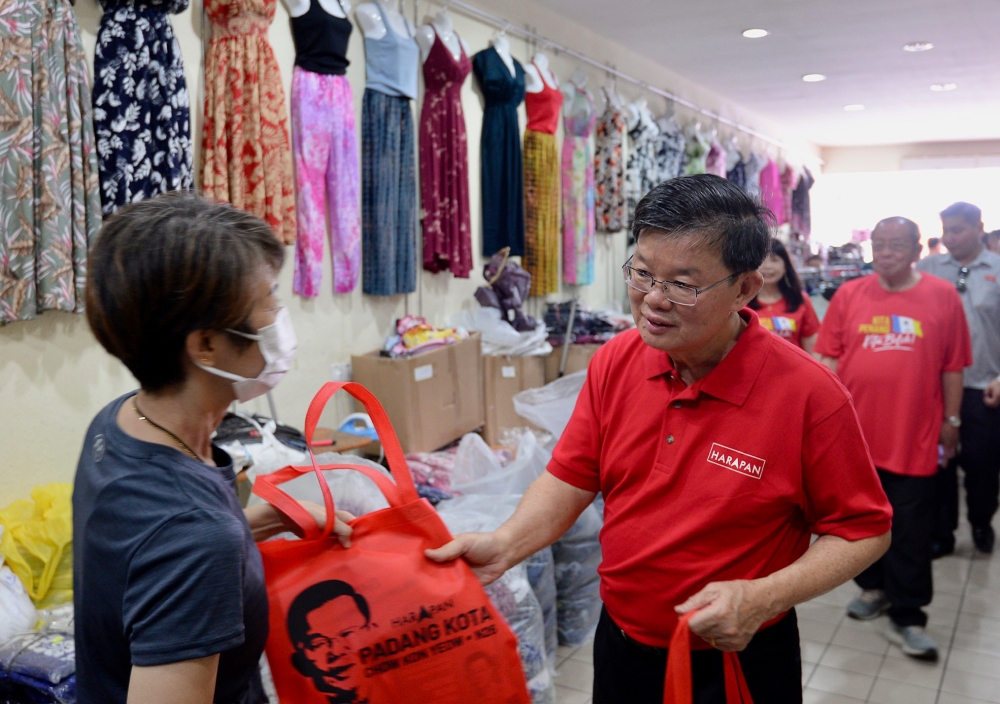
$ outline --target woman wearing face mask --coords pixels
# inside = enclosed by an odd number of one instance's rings
[[[226,205],[211,204],[194,195],[176,193],[124,207],[106,223],[90,255],[86,298],[88,321],[98,341],[136,376],[141,388],[110,403],[94,420],[85,439],[74,487],[74,583],[78,704],[196,703],[259,704],[265,701],[257,666],[268,634],[268,607],[261,557],[254,543],[289,529],[290,521],[268,504],[242,510],[235,495],[232,459],[212,443],[212,435],[233,400],[247,401],[272,389],[290,367],[297,345],[287,310],[278,303],[276,278],[284,259],[284,249],[264,221]],[[343,543],[349,544],[348,514],[340,514],[335,528]],[[307,505],[320,526],[326,518],[322,506]]]
[[[771,239],[771,253],[758,270],[764,281],[763,286],[756,298],[748,306],[756,310],[763,326],[811,354],[820,328],[820,322],[808,297],[803,291],[802,283],[783,244],[778,239]]]

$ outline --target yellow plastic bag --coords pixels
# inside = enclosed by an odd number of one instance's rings
[[[38,608],[46,608],[72,600],[72,485],[67,483],[53,483],[37,487],[31,493],[32,500],[17,500],[0,511],[0,524],[4,529],[0,535],[0,550],[10,568],[22,581],[30,597]]]

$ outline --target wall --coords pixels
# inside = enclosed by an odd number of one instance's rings
[[[52,481],[71,481],[83,436],[92,417],[110,400],[136,386],[128,372],[95,343],[82,316],[48,312],[35,321],[16,323],[0,329],[0,424],[4,437],[0,454],[0,507],[17,497],[27,496],[32,486]],[[397,316],[417,312],[440,324],[450,313],[474,305],[472,295],[480,282],[481,259],[477,257],[472,279],[464,281],[422,272],[418,293],[381,299],[356,293],[333,296],[328,259],[324,266],[324,291],[317,299],[305,300],[291,295],[292,249],[281,277],[281,292],[290,309],[301,342],[295,368],[274,394],[281,419],[300,424],[313,392],[330,377],[332,364],[349,361],[351,355],[380,347]],[[686,81],[666,69],[551,12],[532,0],[509,0],[503,3],[481,3],[483,9],[503,15],[515,25],[529,24],[545,36],[614,65],[652,85],[663,86],[696,103],[781,139],[782,129]],[[185,59],[194,120],[192,128],[198,164],[202,100],[202,15],[199,5],[171,18]],[[597,283],[579,290],[580,297],[591,306],[625,298],[619,268],[625,257],[626,234],[599,235],[596,261]],[[480,250],[479,138],[483,108],[471,77],[462,90],[469,137],[471,210],[473,214],[473,249]],[[285,10],[280,5],[269,35],[288,91],[295,57]],[[359,126],[364,81],[364,53],[359,31],[354,33],[350,44],[348,77],[353,87]],[[473,53],[487,46],[496,29],[452,11],[457,32],[467,41]],[[76,10],[91,65],[101,11],[94,0],[77,0]],[[427,2],[406,1],[406,15],[422,19],[440,8]],[[567,78],[577,67],[577,62],[555,54],[551,66],[557,75]],[[526,62],[537,48],[514,38],[511,43],[515,58]],[[621,84],[618,91],[628,100],[639,95],[639,87]],[[795,150],[813,159],[817,150],[810,144],[799,144]],[[599,72],[589,71],[593,91],[606,82]],[[665,100],[650,98],[654,113],[668,109]],[[254,402],[249,409],[266,412],[265,402]],[[536,315],[543,309],[541,300],[529,306]],[[766,148],[763,142],[744,142],[758,150]],[[343,401],[331,413],[345,412]],[[565,291],[551,298],[561,300],[570,294]],[[679,107],[678,118],[691,120]]]
[[[821,152],[824,161],[823,174],[883,172],[917,168],[974,168],[1000,165],[996,162],[1000,154],[1000,140],[981,141],[908,143],[876,146],[824,147]]]

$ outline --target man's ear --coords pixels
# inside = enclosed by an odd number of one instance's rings
[[[752,299],[758,294],[763,285],[763,279],[759,272],[755,270],[741,275],[738,280],[739,291],[736,299],[734,300],[732,310],[738,311],[747,306]]]

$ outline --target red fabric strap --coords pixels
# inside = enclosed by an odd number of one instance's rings
[[[668,659],[664,689],[664,704],[693,704],[693,693],[691,659],[691,640],[692,634],[689,627],[689,622],[695,611],[681,617],[673,634],[668,653]],[[738,656],[735,652],[722,652],[723,660],[727,704],[753,704]]]

